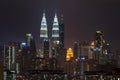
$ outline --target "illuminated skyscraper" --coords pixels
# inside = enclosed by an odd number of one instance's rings
[[[28,47],[32,46],[31,45],[31,41],[33,38],[33,37],[31,33],[27,33],[26,36],[26,42]]]
[[[114,54],[113,54],[110,49],[110,45],[106,43],[105,38],[104,40],[104,35],[103,31],[96,31],[95,36],[95,45],[93,49],[94,53],[94,59],[97,60],[98,64],[98,69],[101,70],[101,69],[106,71],[107,70],[113,70],[111,69],[115,68],[116,65],[115,64],[116,60],[115,62]],[[104,68],[105,66],[105,70]]]
[[[45,39],[48,38],[47,25],[45,14],[44,12],[43,15],[41,23],[40,36],[40,37]]]
[[[17,57],[16,57],[18,53],[20,47],[19,42],[7,42],[9,43],[4,43],[4,49],[3,47],[4,54],[3,58],[4,56],[4,68],[10,70],[10,72],[14,72],[17,73],[18,71],[18,69],[17,65],[18,67]],[[15,74],[10,74],[14,77],[11,78],[11,80],[15,80]],[[4,75],[4,78],[6,76],[6,72]],[[5,78],[3,79],[7,80]],[[1,65],[2,65],[2,64],[1,63]],[[10,78],[9,77],[9,79],[10,79]]]
[[[95,38],[95,47],[99,50],[103,48],[101,47],[103,47],[105,43],[103,31],[96,31]]]
[[[59,43],[59,25],[58,21],[57,14],[55,14],[54,21],[53,21],[52,34],[52,47],[56,47]]]
[[[47,24],[46,20],[45,13],[43,13],[42,21],[41,22],[40,35],[40,49],[41,55],[45,55],[43,54],[44,50],[43,52],[44,47],[43,49],[44,43],[44,41],[48,39],[48,33]]]
[[[44,12],[43,15],[41,23],[40,36],[40,37],[45,39],[48,38],[47,25],[45,14]]]
[[[20,42],[7,42],[9,43],[4,43],[3,48],[4,53],[3,51],[4,62],[4,66],[8,69],[11,70],[16,71],[16,67],[17,59],[16,57],[19,49],[20,48],[19,43]]]
[[[60,43],[59,38],[59,25],[58,21],[57,14],[55,14],[54,21],[53,21],[52,34],[52,55],[55,56],[57,55],[57,51],[59,46],[59,41]]]
[[[95,36],[95,46],[93,50],[94,50],[94,59],[96,59],[100,65],[101,64],[103,63],[103,57],[100,56],[103,56],[103,47],[105,44],[104,35],[103,31],[98,31],[100,30],[96,31]]]

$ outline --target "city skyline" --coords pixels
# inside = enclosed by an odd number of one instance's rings
[[[25,1],[24,0],[18,1],[14,1],[16,0],[11,1],[5,0],[7,1],[1,1],[0,6],[1,11],[0,16],[0,25],[1,29],[0,31],[1,37],[0,41],[25,41],[25,34],[28,33],[32,33],[36,41],[36,44],[39,40],[40,30],[39,30],[41,26],[40,26],[42,18],[43,10],[45,10],[47,20],[49,29],[50,28],[52,28],[53,20],[55,12],[57,12],[60,21],[60,15],[63,14],[63,22],[65,26],[65,47],[72,47],[73,43],[78,40],[81,41],[85,40],[90,41],[94,40],[94,35],[96,30],[101,30],[104,32],[105,36],[105,40],[112,45],[113,48],[119,48],[120,40],[119,36],[118,36],[120,28],[119,29],[120,23],[119,25],[120,17],[120,5],[119,7],[120,1],[116,0],[117,1],[112,0],[106,1],[99,1],[95,0],[91,1],[85,0],[86,1],[73,0],[75,1],[70,0],[69,2],[62,0],[54,1],[56,0],[51,1],[51,2],[47,0],[41,0],[31,1],[33,0]]]

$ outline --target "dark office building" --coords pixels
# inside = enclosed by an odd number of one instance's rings
[[[95,47],[98,47],[96,48],[101,49],[104,45],[105,44],[104,35],[103,31],[96,31],[95,36]]]
[[[60,48],[64,48],[64,24],[60,24],[59,27],[59,37],[60,35],[59,40],[60,38],[59,42],[60,40],[59,45]]]
[[[28,51],[29,49],[30,54],[34,54],[35,56],[36,52],[35,41],[31,33],[27,33],[29,34],[26,34],[26,44]]]
[[[4,54],[4,43],[0,42],[0,64],[3,64],[3,60],[4,56],[3,58]]]
[[[49,42],[50,41],[46,40],[44,42],[44,49],[43,50],[44,54],[44,58],[49,58]]]
[[[33,38],[32,34],[28,33],[30,34],[26,34],[26,47],[25,45],[22,49],[23,59],[22,57],[23,62],[22,67],[23,65],[23,71],[30,70],[35,68],[34,61],[33,61],[35,57],[36,59],[36,51],[35,42]]]

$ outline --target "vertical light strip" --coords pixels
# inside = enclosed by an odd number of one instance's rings
[[[14,64],[15,60],[15,48],[16,47],[12,46],[12,64]]]
[[[11,57],[11,46],[9,46],[9,60],[8,58],[9,62],[8,60],[8,67],[10,71],[10,67]]]

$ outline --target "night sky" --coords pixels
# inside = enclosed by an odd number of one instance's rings
[[[60,15],[63,14],[63,21],[65,25],[65,48],[72,47],[74,41],[81,41],[85,40],[86,41],[90,41],[94,40],[94,35],[96,30],[100,30],[104,31],[105,40],[113,46],[111,47],[115,49],[119,48],[120,42],[120,0],[0,0],[0,41],[6,42],[7,41],[25,41],[25,34],[28,33],[32,33],[37,43],[39,42],[40,27],[42,15],[43,11],[45,10],[47,21],[49,29],[51,29],[55,12],[59,13],[58,14],[59,19],[60,19]]]

